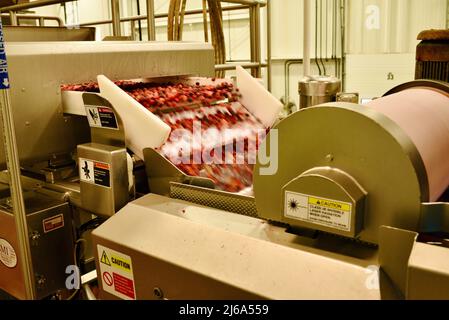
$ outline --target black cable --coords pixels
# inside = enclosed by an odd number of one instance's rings
[[[142,33],[142,28],[141,21],[139,18],[138,22],[139,36],[139,40],[141,41],[143,40]],[[137,15],[139,16],[141,15],[140,0],[136,0],[137,6]]]
[[[96,218],[85,223],[78,228],[78,232],[80,239],[84,233],[90,230],[96,229],[98,227],[106,221],[106,219],[102,218]]]
[[[336,0],[333,0],[332,3],[333,9],[332,7],[333,15],[333,31],[332,38],[333,36],[332,43],[332,57],[334,61],[335,67],[335,76],[337,76],[338,72],[338,68],[337,49],[337,5]]]
[[[317,66],[319,71],[319,75],[322,75],[322,73],[320,65],[318,59],[318,0],[315,0],[316,4],[315,17],[315,62]]]
[[[329,4],[329,0],[325,0],[326,2],[326,8],[325,12],[326,18],[325,39],[325,61],[328,62],[328,28],[329,24],[328,21],[329,13],[328,15]]]
[[[339,32],[338,33],[339,25],[339,20],[341,26],[341,22],[339,18],[340,2],[340,0],[335,0],[336,2],[336,10],[335,14],[336,18],[336,39],[337,41],[337,39]],[[338,42],[336,41],[335,54],[336,54],[337,62],[337,72],[336,77],[340,78],[340,70],[341,66],[339,61],[338,60]],[[340,30],[340,37],[341,35],[341,28]]]
[[[323,0],[320,0],[320,63],[322,64],[323,70],[324,75],[326,75],[326,68],[323,59],[323,25],[322,21],[323,15]]]

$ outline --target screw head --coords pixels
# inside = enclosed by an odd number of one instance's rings
[[[333,162],[334,160],[334,156],[332,154],[328,154],[325,159],[326,159],[327,162]]]
[[[36,241],[40,239],[41,236],[39,232],[38,231],[34,231],[32,232],[30,237],[32,241]]]
[[[155,287],[153,291],[154,295],[159,299],[162,299],[164,296],[163,292],[160,288],[156,287]]]
[[[37,275],[36,278],[36,280],[38,287],[43,287],[46,283],[47,280],[46,279],[43,275]]]

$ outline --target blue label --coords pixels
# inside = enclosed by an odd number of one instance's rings
[[[7,61],[5,48],[4,41],[3,28],[2,23],[0,18],[0,89],[9,89],[10,87]]]

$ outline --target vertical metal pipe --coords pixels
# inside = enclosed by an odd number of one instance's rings
[[[155,41],[156,39],[156,34],[155,19],[155,15],[154,0],[148,0],[146,1],[147,9],[147,20],[148,40],[151,41]]]
[[[305,76],[311,75],[311,57],[312,35],[312,28],[311,19],[312,13],[311,11],[312,7],[311,0],[304,0],[304,32],[303,55],[303,68],[304,72],[303,72]]]
[[[340,4],[341,24],[341,71],[342,89],[343,93],[346,89],[346,51],[345,53],[346,47],[346,5],[345,0],[340,0]]]
[[[139,38],[140,42],[141,41],[143,40],[142,33],[142,23],[140,19],[138,21]],[[137,15],[139,16],[141,15],[140,0],[136,0],[137,8]]]
[[[261,33],[260,12],[260,3],[257,3],[254,7],[255,13],[254,11],[255,25],[255,38],[256,62],[259,64],[257,70],[257,78],[261,78],[262,74],[261,59]]]
[[[205,42],[209,42],[209,38],[208,23],[207,6],[207,0],[203,0],[202,3],[203,16],[203,20],[204,36]]]
[[[266,8],[267,20],[267,72],[268,86],[268,90],[271,91],[272,89],[272,41],[271,32],[272,28],[271,21],[271,0],[267,0]]]
[[[32,269],[32,262],[26,213],[22,190],[20,165],[15,133],[15,129],[9,89],[9,79],[7,71],[6,56],[3,39],[3,32],[0,20],[0,55],[2,62],[2,76],[0,80],[2,83],[2,90],[0,90],[0,113],[1,117],[0,122],[2,125],[5,148],[6,162],[10,177],[10,185],[11,197],[16,228],[17,237],[19,248],[19,256],[25,288],[26,298],[30,300],[35,299],[35,286],[34,277]]]
[[[135,20],[131,20],[130,23],[130,32],[132,40],[134,40],[137,38],[135,37],[136,31],[136,25]]]
[[[121,36],[121,32],[120,13],[120,4],[119,0],[111,0],[111,10],[112,22],[113,32],[113,36],[117,37]]]
[[[12,26],[16,26],[18,25],[18,21],[17,17],[16,12],[12,11],[9,12],[10,16],[11,24]]]
[[[249,9],[250,30],[250,40],[251,62],[256,62],[256,43],[255,45],[256,34],[255,27],[256,29],[255,20],[255,13],[254,6],[250,6]],[[252,73],[253,77],[257,77],[257,71],[256,69],[252,69]]]
[[[446,9],[447,13],[446,24],[446,28],[449,29],[449,0],[447,0],[447,5]]]

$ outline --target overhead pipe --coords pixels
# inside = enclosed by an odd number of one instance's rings
[[[311,56],[312,36],[312,29],[311,18],[312,14],[311,10],[313,5],[311,4],[312,0],[304,0],[304,40],[303,49],[304,51],[303,56],[303,60],[304,76],[310,75],[311,69]]]

